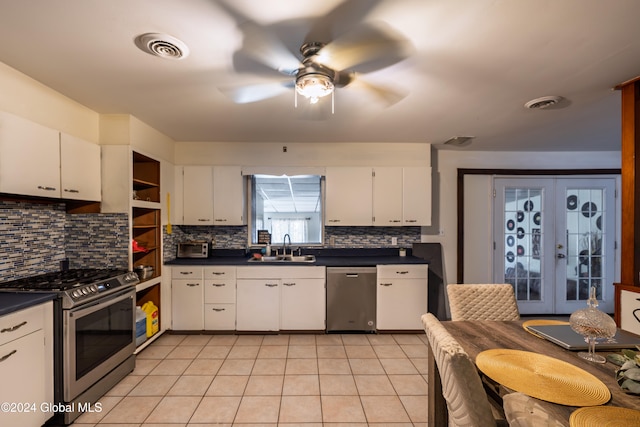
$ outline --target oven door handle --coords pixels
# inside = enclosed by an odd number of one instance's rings
[[[135,297],[135,287],[131,287],[121,292],[115,293],[91,302],[86,305],[82,305],[79,307],[68,310],[69,317],[81,317],[102,309],[105,304],[112,304],[125,299]]]

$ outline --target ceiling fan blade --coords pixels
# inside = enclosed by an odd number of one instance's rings
[[[360,78],[355,79],[352,87],[356,88],[357,87],[365,90],[376,97],[380,101],[389,107],[397,103],[403,99],[408,95],[408,92],[395,88],[370,83]]]
[[[316,42],[327,43],[333,40],[341,34],[348,31],[357,23],[361,22],[382,0],[345,0],[323,16],[316,18],[306,37],[305,42]]]
[[[244,36],[243,41],[243,45],[240,52],[255,59],[273,69],[288,75],[293,75],[302,66],[299,60],[285,45],[279,38],[254,22],[248,21],[241,24],[239,27]]]
[[[221,92],[232,99],[235,103],[242,104],[255,102],[274,97],[290,90],[290,82],[273,82],[234,87],[218,88]]]
[[[360,72],[368,72],[387,67],[407,58],[413,50],[412,44],[404,37],[387,25],[381,22],[365,23],[336,39],[319,50],[316,62],[336,70],[352,70]]]

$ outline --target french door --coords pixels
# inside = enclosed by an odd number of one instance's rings
[[[494,279],[496,283],[511,283],[514,287],[520,312],[524,314],[567,314],[586,306],[590,288],[595,287],[600,309],[611,314],[614,309],[615,241],[615,178],[495,178],[494,219]]]

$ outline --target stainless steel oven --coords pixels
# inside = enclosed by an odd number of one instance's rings
[[[40,292],[55,293],[54,306],[54,402],[57,408],[52,419],[47,423],[69,425],[84,412],[91,409],[93,404],[110,389],[135,368],[135,310],[136,298],[135,285],[140,281],[133,271],[110,269],[77,269],[39,275],[0,284],[0,289],[18,292]]]
[[[133,287],[72,309],[63,310],[63,390],[65,402],[70,402],[130,357],[135,350],[135,291]]]

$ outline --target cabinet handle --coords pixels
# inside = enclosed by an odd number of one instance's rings
[[[219,222],[225,222],[228,220],[226,219],[220,219],[216,218],[215,220],[214,218],[214,221]]]
[[[407,274],[410,272],[408,271],[396,271],[396,274],[405,275],[403,274]]]
[[[187,286],[192,287],[200,286],[199,285],[199,283],[187,283]]]
[[[212,286],[217,287],[224,287],[225,285],[226,284],[221,284],[213,283]]]
[[[74,189],[65,189],[62,191],[66,192],[73,193],[78,193],[81,191]]]
[[[339,219],[329,219],[328,222],[331,223],[336,223],[342,221]]]
[[[386,286],[384,287],[392,286],[392,283],[380,283],[381,286]]]
[[[297,284],[294,282],[290,282],[292,283],[283,283],[284,286],[294,286]]]
[[[198,219],[197,220],[197,221],[204,222],[206,222],[210,220],[208,219],[200,218]]]
[[[409,219],[404,221],[408,223],[414,223],[418,221],[414,219],[414,220]]]
[[[389,222],[394,223],[398,223],[402,221],[400,220],[389,220]]]
[[[212,308],[212,311],[219,312],[225,311],[227,309],[223,308]]]
[[[45,186],[38,186],[37,188],[42,190],[49,191],[55,191],[56,189],[55,187]]]
[[[212,272],[213,275],[223,275],[226,273],[222,272]]]
[[[3,356],[0,358],[0,362],[2,362],[9,358],[10,357],[14,354],[17,353],[17,350],[14,350],[12,351],[4,356]]]
[[[189,272],[183,271],[182,271],[179,273],[182,275],[190,275],[194,273],[190,271]]]
[[[3,328],[1,331],[0,329],[0,333],[11,332],[12,332],[27,324],[27,321],[23,321],[23,322],[16,325],[12,327],[8,328]]]
[[[265,286],[270,287],[276,287],[279,286],[275,283],[266,283]]]

